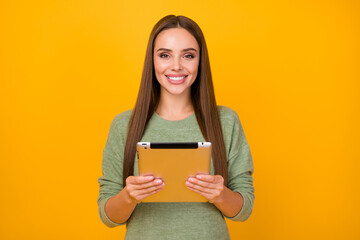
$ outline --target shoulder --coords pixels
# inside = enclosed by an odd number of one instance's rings
[[[125,111],[121,113],[117,114],[113,120],[113,122],[128,122],[129,118],[130,119],[133,109],[132,109]]]
[[[127,127],[133,109],[131,109],[126,111],[125,111],[118,114],[114,117],[112,121],[111,126],[112,129],[121,130],[125,130]]]
[[[223,121],[230,122],[238,121],[239,120],[238,113],[237,115],[236,111],[229,107],[220,105],[217,105],[217,107],[219,114],[220,119],[223,123]]]
[[[233,136],[233,131],[241,130],[242,129],[242,125],[239,117],[236,111],[229,107],[225,106],[218,105],[217,107],[218,107],[219,116],[222,127],[223,133],[226,136]]]

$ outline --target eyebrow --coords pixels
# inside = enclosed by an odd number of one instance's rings
[[[187,48],[182,50],[183,52],[186,51],[193,51],[197,52],[197,50],[193,48]],[[163,51],[167,51],[172,52],[172,50],[170,49],[163,48],[159,48],[157,51],[157,52],[163,50]]]

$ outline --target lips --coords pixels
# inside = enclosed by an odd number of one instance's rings
[[[168,80],[171,84],[176,84],[174,85],[180,84],[184,82],[185,82],[186,79],[188,75],[182,74],[168,74],[170,75],[165,75]]]

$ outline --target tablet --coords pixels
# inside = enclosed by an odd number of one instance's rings
[[[186,187],[185,182],[189,176],[194,176],[199,173],[208,174],[210,173],[211,156],[211,142],[137,142],[137,148],[138,166],[140,175],[152,175],[156,178],[161,178],[165,183],[164,189],[155,194],[144,199],[142,202],[207,202],[207,199],[199,194],[192,191]]]

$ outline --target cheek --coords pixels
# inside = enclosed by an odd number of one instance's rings
[[[197,74],[198,70],[199,62],[195,62],[188,65],[188,67],[189,71],[193,74]]]
[[[165,68],[166,69],[163,65],[165,64],[158,62],[160,61],[154,61],[154,67],[156,79],[159,81],[161,81],[162,77],[162,76],[165,72]]]
[[[159,72],[160,73],[165,71],[167,67],[167,64],[163,62],[154,61],[154,64],[155,72]]]

